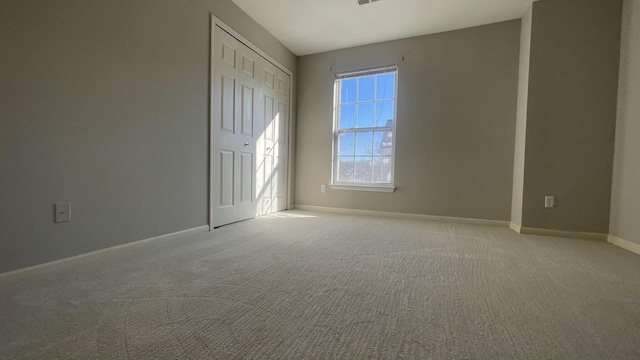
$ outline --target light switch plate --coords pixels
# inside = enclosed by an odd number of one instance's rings
[[[61,203],[56,203],[54,204],[55,214],[55,222],[58,223],[65,222],[69,222],[70,220],[70,202],[65,202]]]

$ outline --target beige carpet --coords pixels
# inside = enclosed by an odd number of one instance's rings
[[[640,256],[602,242],[519,235],[506,228],[292,211],[230,225],[205,234],[179,240],[151,242],[38,270],[0,278],[0,358],[63,358],[324,359],[640,359]]]

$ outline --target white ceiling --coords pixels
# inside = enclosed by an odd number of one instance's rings
[[[523,16],[534,0],[383,0],[369,4],[358,6],[355,0],[231,0],[297,55],[304,55],[361,45],[482,25],[519,18]]]

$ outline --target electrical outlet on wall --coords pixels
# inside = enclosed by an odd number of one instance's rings
[[[326,185],[321,185],[321,193],[326,193]]]
[[[54,205],[55,217],[55,222],[58,223],[65,222],[69,222],[70,220],[70,202],[65,202],[61,203],[55,203]]]
[[[555,196],[545,196],[545,208],[554,208],[555,206]]]

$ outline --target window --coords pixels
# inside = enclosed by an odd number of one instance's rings
[[[395,128],[397,69],[394,65],[386,67],[337,74],[334,87],[334,129],[333,152],[333,189],[350,190],[393,191],[394,177],[394,136]]]

